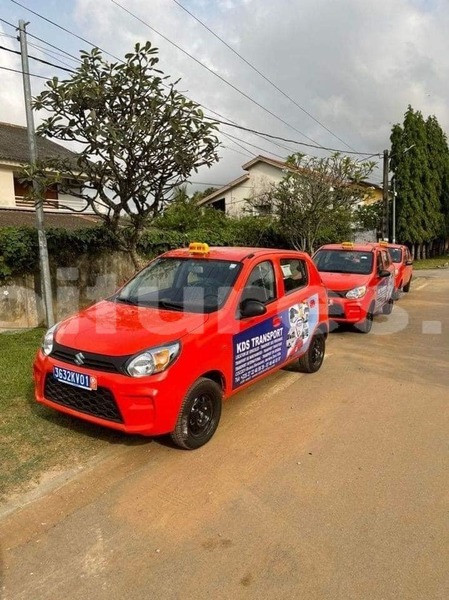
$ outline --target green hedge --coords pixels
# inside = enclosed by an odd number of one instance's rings
[[[72,266],[81,255],[86,254],[99,253],[110,250],[115,249],[116,245],[112,237],[105,228],[99,227],[72,231],[56,228],[47,230],[47,245],[51,262],[56,266]],[[39,255],[38,238],[36,229],[29,227],[24,226],[20,227],[8,227],[0,229],[0,282],[12,276],[28,274],[36,272],[39,264]]]
[[[192,228],[193,220],[189,224],[189,229],[173,222],[179,229],[172,228],[152,227],[145,231],[138,246],[138,252],[148,259],[170,249],[187,246],[191,241],[205,242],[210,245],[221,246],[288,247],[287,241],[277,229],[270,217],[246,217],[239,219],[230,218],[216,211],[212,214],[208,210],[206,218],[197,218],[196,226]],[[47,244],[52,267],[64,267],[73,266],[82,255],[114,251],[118,249],[117,242],[104,226],[70,231],[63,229],[47,229]],[[9,227],[0,229],[0,282],[5,281],[10,277],[33,273],[38,270],[39,258],[37,232],[33,227]],[[160,225],[170,225],[161,219]]]

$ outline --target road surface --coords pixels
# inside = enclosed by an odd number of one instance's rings
[[[282,370],[227,402],[217,434],[209,444],[195,452],[180,451],[156,441],[119,445],[110,456],[66,484],[0,520],[2,595],[3,600],[152,600],[252,599],[351,600],[447,600],[449,596],[449,435],[449,271],[428,273],[413,282],[411,293],[403,296],[389,317],[378,317],[369,336],[344,330],[333,333],[328,344],[328,355],[320,372],[310,376]]]

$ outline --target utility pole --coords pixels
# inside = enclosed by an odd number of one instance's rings
[[[395,244],[396,242],[396,187],[395,178],[393,178],[393,188],[392,209],[392,243]]]
[[[33,182],[33,196],[35,205],[36,221],[38,236],[40,266],[41,286],[44,305],[45,309],[46,325],[50,327],[54,325],[54,319],[51,280],[46,237],[44,227],[44,217],[42,191],[41,187],[35,179]],[[26,114],[30,164],[35,167],[37,160],[37,146],[35,136],[34,120],[32,108],[31,86],[30,81],[26,33],[26,24],[24,20],[19,20],[19,34],[21,53],[24,93]]]
[[[386,148],[383,153],[383,200],[382,223],[382,235],[383,239],[389,240],[389,181],[388,177],[389,173],[389,152]]]

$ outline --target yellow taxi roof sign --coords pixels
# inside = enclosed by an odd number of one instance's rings
[[[389,243],[385,240],[381,240],[380,242],[379,240],[379,245],[382,246],[387,247]]]
[[[341,248],[354,248],[354,243],[352,242],[342,242],[341,246],[343,247]]]
[[[208,254],[210,252],[209,245],[206,243],[193,242],[189,244],[189,251],[191,254],[202,255]]]

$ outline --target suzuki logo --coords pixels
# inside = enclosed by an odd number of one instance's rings
[[[80,352],[76,354],[74,358],[75,363],[79,366],[83,365],[85,360],[85,356]]]

